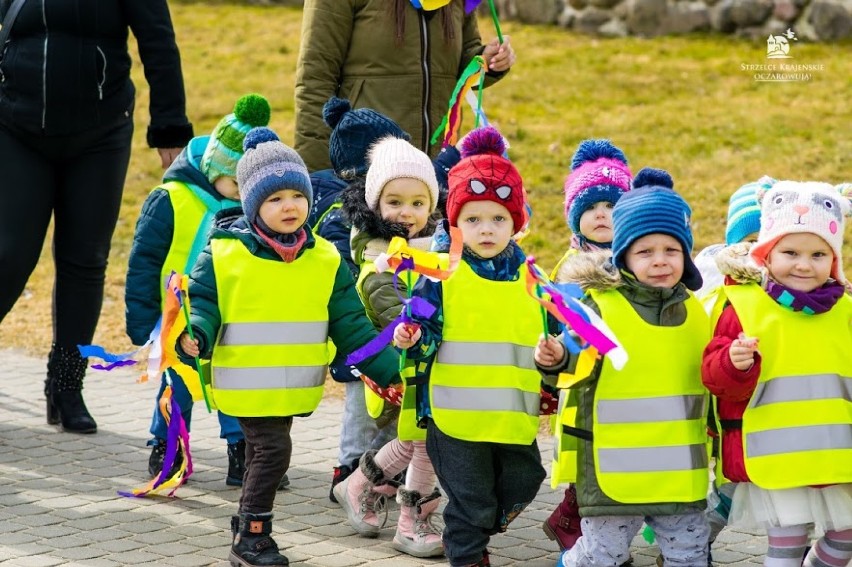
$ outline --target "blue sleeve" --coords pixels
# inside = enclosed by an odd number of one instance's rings
[[[412,294],[425,300],[436,308],[432,316],[428,318],[413,316],[414,322],[420,325],[421,333],[421,339],[407,351],[408,357],[414,360],[423,360],[432,357],[437,350],[441,343],[443,330],[442,285],[440,281],[433,281],[428,278],[420,277],[415,285]]]
[[[354,279],[358,277],[359,271],[352,258],[350,238],[351,234],[351,225],[347,220],[343,213],[338,200],[335,204],[335,208],[329,211],[316,227],[315,233],[329,241],[335,246]]]
[[[455,146],[447,146],[442,149],[437,157],[433,160],[433,164],[435,171],[439,187],[439,208],[444,211],[448,190],[448,176],[449,170],[459,162],[461,158],[459,151]]]
[[[166,259],[171,245],[174,229],[174,211],[167,191],[160,189],[153,191],[145,201],[138,219],[128,262],[125,290],[126,318],[126,332],[133,344],[140,345],[145,343],[161,315],[161,300],[164,282],[160,281],[162,268]]]

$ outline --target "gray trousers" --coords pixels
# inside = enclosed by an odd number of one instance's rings
[[[695,567],[707,565],[708,543],[710,531],[704,511],[686,514],[665,516],[599,516],[582,518],[582,535],[571,549],[562,555],[562,565],[566,567],[618,567],[629,559],[629,545],[645,521],[654,531],[665,562],[665,567]]]
[[[382,429],[378,428],[374,419],[367,413],[365,397],[365,384],[360,380],[345,383],[345,391],[344,406],[340,436],[338,461],[340,465],[351,466],[353,460],[359,459],[366,452],[373,449],[378,450],[396,436],[397,423],[394,421]]]

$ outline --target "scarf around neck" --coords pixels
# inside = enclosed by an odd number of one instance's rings
[[[258,216],[256,223],[252,225],[262,240],[268,245],[281,257],[284,262],[289,263],[293,262],[296,258],[299,252],[307,240],[307,233],[304,227],[300,227],[296,232],[289,234],[283,234],[277,233],[268,228]]]
[[[832,280],[810,292],[806,292],[792,289],[768,278],[765,287],[765,292],[780,305],[793,311],[812,315],[824,313],[830,310],[845,293],[844,285]]]

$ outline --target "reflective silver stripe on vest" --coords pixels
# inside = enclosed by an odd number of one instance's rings
[[[481,342],[469,342],[445,341],[440,346],[437,355],[437,362],[445,364],[487,366],[493,366],[497,365],[518,367],[524,369],[535,370],[534,355],[534,348],[512,343],[498,342],[493,343]]]
[[[323,386],[326,376],[326,366],[288,366],[286,367],[259,367],[245,368],[213,367],[213,388],[223,390],[254,390],[307,388]]]
[[[817,374],[813,375],[779,377],[763,382],[759,382],[748,407],[754,408],[771,404],[796,401],[806,401],[826,399],[844,399],[852,402],[852,377],[842,377],[836,374]]]
[[[327,342],[327,320],[317,322],[271,322],[249,323],[244,322],[234,323],[227,323],[223,325],[219,344],[227,346],[246,346],[292,344],[319,344]]]
[[[675,446],[636,448],[599,448],[597,456],[601,472],[614,473],[636,473],[704,469],[708,466],[707,453],[707,447],[703,444]]]
[[[852,425],[846,424],[836,424],[832,425],[815,425],[792,427],[756,432],[747,434],[747,456],[751,458],[780,454],[811,451],[852,449]]]
[[[641,422],[662,422],[692,420],[704,418],[707,414],[704,403],[705,397],[701,395],[686,395],[620,400],[601,400],[597,402],[596,414],[600,424],[636,423]]]
[[[531,416],[538,416],[540,412],[540,394],[528,392],[513,388],[472,388],[440,386],[434,385],[432,389],[432,403],[434,407],[442,409],[478,411],[507,411],[524,413]]]

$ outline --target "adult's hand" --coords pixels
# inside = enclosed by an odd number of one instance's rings
[[[173,162],[175,160],[182,150],[182,148],[157,148],[157,150],[161,159],[161,164],[163,169],[167,169]]]
[[[496,38],[486,45],[482,55],[490,71],[497,72],[506,72],[515,63],[516,59],[515,53],[511,45],[509,36],[505,35],[503,37],[504,42],[501,45]]]

